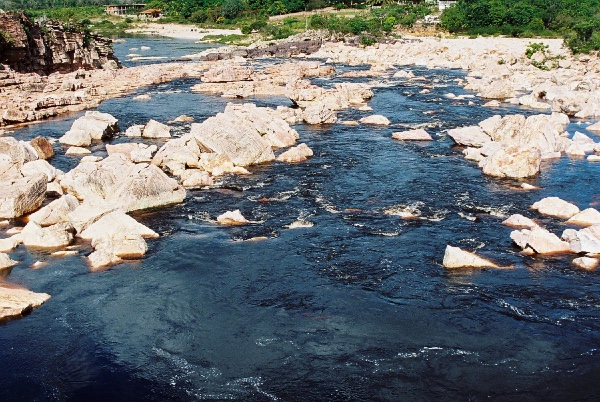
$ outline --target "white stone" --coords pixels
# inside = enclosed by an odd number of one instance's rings
[[[544,215],[552,216],[567,219],[572,217],[580,212],[579,208],[575,205],[561,199],[557,197],[547,197],[533,204],[531,208],[535,210]]]
[[[244,225],[250,223],[241,213],[239,209],[234,211],[227,211],[217,217],[217,222],[222,225]]]
[[[412,141],[419,140],[417,141],[428,140],[434,140],[424,129],[415,129],[413,130],[409,130],[401,132],[396,132],[392,134],[392,138],[397,140],[406,141]]]
[[[443,266],[447,268],[483,268],[481,267],[499,268],[498,265],[473,253],[462,250],[457,247],[448,246],[446,248],[443,261]]]

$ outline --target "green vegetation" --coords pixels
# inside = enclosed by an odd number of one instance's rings
[[[12,37],[6,31],[0,30],[0,54],[6,49],[11,47],[14,45],[14,41]]]
[[[531,60],[532,65],[539,69],[547,71],[553,68],[558,68],[558,60],[564,57],[559,55],[551,56],[547,54],[547,51],[549,46],[542,43],[537,43],[533,42],[529,43],[526,49],[526,57]]]
[[[499,34],[520,37],[533,37],[537,36],[552,37],[564,37],[567,44],[574,53],[588,52],[600,50],[600,2],[595,0],[459,0],[456,5],[445,10],[441,17],[442,26],[449,31],[455,33],[465,33],[471,35],[495,35]]]

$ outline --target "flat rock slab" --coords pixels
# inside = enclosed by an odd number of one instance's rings
[[[396,132],[392,134],[392,138],[397,140],[406,141],[419,141],[434,140],[424,129],[415,129],[413,130],[409,130],[401,132]]]
[[[49,299],[50,295],[43,293],[36,293],[23,288],[10,287],[6,285],[0,285],[0,319],[4,319],[13,317],[17,317],[30,312],[34,308],[38,307]]]

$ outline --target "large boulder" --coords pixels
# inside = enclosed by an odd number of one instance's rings
[[[536,148],[510,147],[506,147],[498,150],[487,157],[480,162],[480,166],[485,174],[497,177],[522,178],[533,176],[539,173],[541,164],[541,152]]]
[[[26,163],[21,167],[20,172],[24,177],[35,176],[41,174],[45,174],[47,177],[47,181],[49,182],[53,181],[57,174],[58,170],[52,166],[45,160],[39,159],[40,160],[31,161]]]
[[[600,212],[593,208],[587,208],[568,219],[566,223],[579,226],[589,226],[596,225],[600,224]]]
[[[238,105],[230,103],[225,108],[224,114],[230,118],[232,123],[247,126],[253,129],[266,141],[274,148],[288,147],[294,145],[299,137],[298,133],[293,129],[289,125],[285,120],[283,120],[275,110],[269,108],[257,107],[255,104],[249,103]]]
[[[600,226],[593,227],[582,229],[578,231],[571,229],[566,229],[561,236],[569,245],[572,252],[577,253],[600,254],[600,238],[597,236],[600,235]]]
[[[209,118],[200,124],[193,123],[191,127],[191,132],[201,148],[207,151],[225,155],[229,157],[234,164],[240,166],[246,166],[271,161],[275,159],[270,143],[264,139],[254,128],[236,123],[232,123],[231,116],[223,113],[220,113],[215,116]]]
[[[25,177],[17,180],[4,182],[0,183],[0,218],[5,219],[9,219],[16,218],[33,211],[39,208],[45,198],[48,180],[46,174],[37,174],[37,175]]]
[[[527,229],[531,229],[539,225],[531,219],[519,214],[513,214],[503,221],[502,224],[511,227],[521,229],[525,228]]]
[[[569,243],[565,241],[563,241],[554,234],[545,229],[538,226],[528,229],[516,230],[510,233],[511,238],[520,248],[533,250],[535,253],[544,254],[569,253],[571,250]]]
[[[31,247],[50,248],[63,247],[69,245],[73,239],[73,229],[71,225],[67,223],[58,223],[44,228],[35,222],[31,221],[23,228],[21,234],[24,245]]]
[[[443,260],[443,266],[447,268],[483,268],[481,267],[499,268],[498,265],[473,253],[465,251],[457,247],[448,246],[446,248]]]
[[[321,102],[318,102],[306,108],[302,112],[302,119],[308,124],[334,124],[337,120],[337,116],[336,112],[332,110],[329,106]]]
[[[58,140],[62,143],[73,146],[90,146],[92,140],[100,140],[110,138],[120,131],[117,119],[109,114],[96,111],[87,111],[85,115],[75,120],[69,131]]]
[[[1,252],[0,253],[0,272],[6,269],[11,268],[19,263],[17,262],[19,261],[15,261],[10,258],[7,253]]]
[[[73,124],[70,130],[80,130],[89,133],[93,140],[100,140],[109,138],[120,131],[118,120],[109,114],[96,111],[87,111],[84,116],[77,119]]]
[[[278,156],[277,160],[283,162],[293,163],[305,161],[309,157],[313,156],[313,152],[306,144],[302,143],[295,147],[293,147]]]
[[[142,131],[142,137],[147,138],[171,138],[170,131],[170,127],[155,120],[151,119],[144,127]]]
[[[43,293],[37,293],[21,288],[13,287],[3,283],[0,287],[0,319],[4,319],[13,317],[17,317],[31,312],[34,308],[38,307],[49,299],[50,295]]]
[[[103,267],[121,262],[124,259],[134,259],[143,257],[148,249],[147,243],[141,235],[137,234],[129,234],[118,233],[114,234],[109,234],[92,239],[92,246],[95,251],[88,256],[92,269],[96,270]]]
[[[38,155],[38,159],[51,159],[54,155],[54,151],[51,143],[44,137],[39,136],[30,141],[30,145],[34,148]]]
[[[472,147],[481,147],[485,144],[491,141],[490,136],[485,133],[479,126],[467,126],[469,127],[464,127],[448,130],[448,134],[457,145],[460,145]]]
[[[44,207],[28,216],[29,221],[38,223],[42,227],[53,225],[57,223],[69,222],[68,214],[73,211],[79,206],[79,202],[73,195],[67,194],[53,201]]]
[[[83,239],[90,240],[108,237],[113,237],[120,235],[138,235],[145,238],[156,238],[160,236],[157,233],[134,219],[120,210],[116,210],[106,214],[77,235]]]
[[[170,140],[162,146],[154,156],[151,163],[164,169],[163,170],[168,171],[175,175],[177,175],[188,167],[197,167],[201,152],[197,142],[192,134],[186,134],[179,138]]]
[[[61,181],[61,185],[70,193],[82,201],[98,203],[103,202],[115,207],[120,208],[127,212],[142,209],[150,208],[183,202],[185,195],[185,190],[175,180],[170,178],[158,167],[144,163],[134,164],[121,154],[114,154],[98,162],[88,162],[80,163],[76,168],[65,174]]]
[[[531,208],[538,211],[541,214],[566,219],[570,218],[574,216],[580,212],[579,208],[575,205],[561,199],[557,197],[546,197],[532,205]]]

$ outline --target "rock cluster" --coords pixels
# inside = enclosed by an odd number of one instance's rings
[[[590,145],[586,149],[594,149],[594,141],[581,134],[577,134],[570,140],[564,131],[569,121],[568,116],[560,113],[554,113],[550,115],[533,115],[526,118],[522,115],[510,115],[504,116],[496,115],[481,122],[476,126],[472,126],[449,130],[448,135],[459,145],[468,146],[464,151],[465,156],[469,159],[477,161],[485,174],[500,177],[521,178],[533,176],[540,172],[541,160],[559,157],[562,152],[567,152],[578,144],[583,141],[582,136],[591,141]]]

